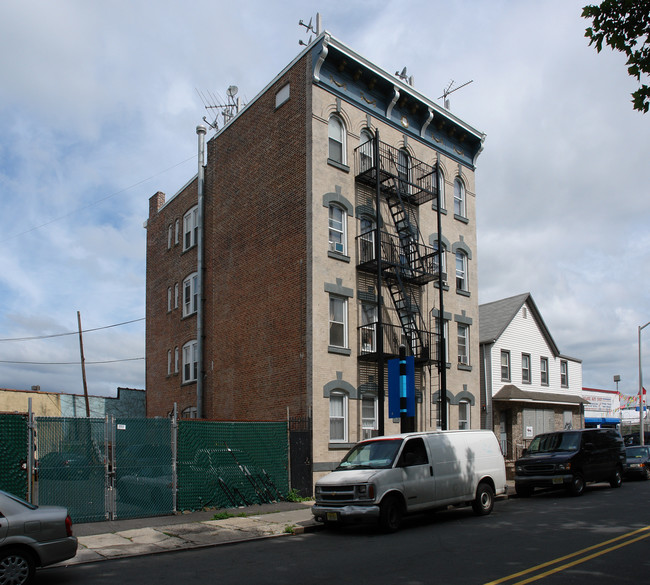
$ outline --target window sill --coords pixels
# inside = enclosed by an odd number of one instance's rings
[[[455,214],[454,215],[454,219],[466,224],[469,224],[469,219],[465,217]]]
[[[458,364],[457,367],[458,370],[462,371],[466,371],[471,372],[473,368],[472,367],[471,365]]]
[[[442,287],[444,291],[449,291],[449,286],[447,283],[443,283],[443,287]],[[439,288],[439,283],[436,281],[434,281],[434,286],[435,288]]]
[[[327,160],[327,164],[345,172],[348,173],[350,172],[350,168],[349,166],[329,158]]]
[[[350,356],[351,354],[351,349],[338,347],[334,346],[328,346],[328,353],[339,354],[339,355]]]
[[[330,250],[328,252],[328,257],[341,261],[348,263],[350,263],[351,259],[350,257],[344,254]]]
[[[443,215],[447,215],[448,213],[448,211],[446,209],[442,208],[440,210],[440,214]],[[432,206],[432,210],[437,212],[437,207],[435,203]]]
[[[456,294],[461,295],[459,296],[471,297],[471,293],[468,291],[461,289],[456,289]]]
[[[329,442],[328,448],[331,450],[348,450],[352,448],[355,444],[356,443],[342,442]]]

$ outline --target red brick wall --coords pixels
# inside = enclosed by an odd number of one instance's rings
[[[307,103],[311,82],[304,58],[215,138],[209,141],[205,179],[204,370],[204,412],[206,418],[241,420],[284,420],[288,406],[292,415],[306,414],[306,281]],[[196,384],[181,386],[181,375],[167,377],[167,351],[196,337],[196,316],[181,320],[182,307],[167,313],[167,289],[196,269],[196,249],[182,254],[182,242],[167,252],[167,226],[197,203],[195,182],[149,219],[147,246],[147,372],[148,416],[166,415],[176,400],[180,409],[196,404]],[[275,93],[290,81],[290,99],[275,110]]]

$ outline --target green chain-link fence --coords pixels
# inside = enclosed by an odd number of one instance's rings
[[[23,415],[0,414],[0,489],[26,499],[28,489],[27,478],[28,432],[27,418]]]
[[[181,420],[178,426],[178,510],[193,510],[205,507],[217,507],[228,508],[268,502],[281,499],[288,494],[288,466],[287,423],[266,422],[262,423],[215,422]]]

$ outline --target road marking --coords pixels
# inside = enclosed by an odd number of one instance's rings
[[[602,555],[639,541],[646,538],[650,537],[650,525],[642,528],[564,556],[541,564],[511,575],[483,584],[486,585],[497,585],[508,582],[513,581],[510,585],[524,585],[572,567]],[[519,578],[563,562],[576,557],[581,557],[566,564],[562,564],[542,573],[533,576],[523,580],[514,582],[515,579]],[[603,549],[591,554],[585,554],[598,549]]]

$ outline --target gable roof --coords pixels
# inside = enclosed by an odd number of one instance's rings
[[[485,304],[479,305],[479,344],[485,344],[494,343],[502,334],[515,317],[523,305],[526,304],[537,323],[543,336],[554,354],[559,357],[560,352],[542,318],[540,313],[535,304],[530,293],[526,293]]]

